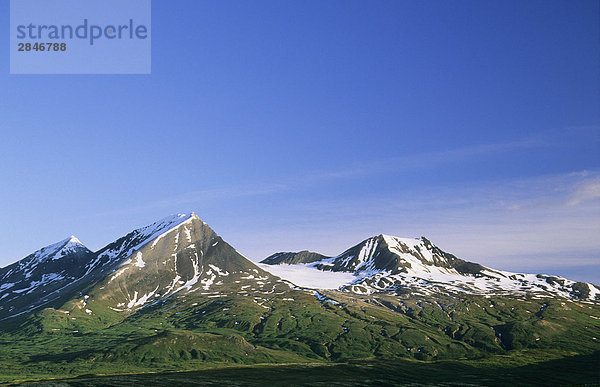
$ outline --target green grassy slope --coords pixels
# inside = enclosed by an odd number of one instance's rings
[[[84,375],[77,378],[65,379],[47,379],[43,385],[78,386],[169,385],[189,386],[194,385],[227,385],[262,386],[266,385],[285,386],[293,385],[328,386],[334,385],[353,386],[361,386],[374,385],[381,386],[411,384],[426,385],[467,385],[504,386],[510,383],[522,386],[533,385],[597,385],[600,380],[598,369],[600,354],[580,355],[564,358],[560,358],[553,354],[528,351],[516,353],[511,357],[495,356],[482,361],[464,361],[458,360],[448,361],[422,362],[403,359],[393,360],[376,360],[326,364],[303,364],[242,366],[220,367],[189,372],[169,372],[105,376],[95,375]],[[541,361],[531,363],[531,358],[536,358]]]
[[[467,369],[469,375],[484,375],[500,367],[524,374],[528,372],[558,376],[564,372],[554,367],[543,368],[541,364],[548,361],[567,362],[575,355],[589,363],[596,361],[600,350],[600,306],[561,300],[523,300],[474,296],[442,299],[404,299],[383,295],[358,298],[341,292],[323,292],[330,299],[320,300],[307,291],[293,290],[280,294],[226,295],[211,297],[193,294],[178,298],[174,296],[127,316],[96,304],[92,316],[77,308],[56,310],[47,309],[0,326],[0,382],[73,377],[88,374],[112,374],[203,370],[217,367],[271,363],[288,364],[322,364],[319,372],[327,373],[329,365],[363,359],[359,364],[335,366],[352,376],[362,363],[393,370],[392,364],[435,370],[444,369],[451,380],[454,369]],[[304,372],[304,366],[298,366],[289,372]],[[287,372],[274,367],[272,373]]]

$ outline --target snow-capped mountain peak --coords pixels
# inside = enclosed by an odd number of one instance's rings
[[[21,267],[29,266],[49,260],[56,260],[73,253],[90,250],[74,236],[70,236],[70,237],[56,243],[44,247],[30,255],[20,262]]]
[[[59,243],[65,243],[62,247],[51,259],[58,259],[63,256],[81,251],[90,251],[78,238],[74,236],[71,236]]]
[[[400,238],[382,234],[370,238],[334,257],[327,257],[323,256],[319,259],[318,254],[314,253],[311,257],[315,267],[321,270],[353,272],[357,275],[379,271],[385,271],[393,274],[413,272],[428,272],[435,266],[435,270],[450,271],[457,274],[467,270],[478,270],[482,268],[478,265],[467,266],[463,261],[450,254],[443,252],[424,237],[418,238]],[[299,255],[281,255],[268,257],[264,262],[272,264],[283,263],[298,263],[309,263],[308,261],[298,262]]]
[[[182,214],[172,215],[159,220],[145,227],[135,230],[135,231],[147,238],[152,239],[158,236],[162,233],[168,231],[194,219],[198,219],[197,215],[193,213],[189,214]]]
[[[95,253],[86,248],[78,238],[73,236],[39,250],[10,266],[0,269],[0,298],[5,306],[0,306],[0,318],[4,315],[11,316],[18,315],[26,311],[46,304],[72,291],[76,288],[92,281],[111,271],[113,267],[150,242],[159,240],[163,236],[175,229],[191,222],[198,217],[194,214],[178,214],[167,217],[142,228],[137,229]]]
[[[99,304],[114,311],[127,313],[157,302],[163,302],[166,298],[196,294],[220,297],[228,292],[246,293],[256,289],[264,292],[273,291],[274,287],[285,286],[274,277],[256,266],[224,241],[205,223],[192,213],[172,216],[136,230],[96,253],[89,265],[88,271],[99,279],[99,287],[88,292],[89,300],[83,300],[92,312]]]
[[[192,213],[188,214],[178,214],[169,216],[159,220],[147,226],[136,229],[125,236],[108,245],[96,253],[91,261],[86,266],[86,275],[98,268],[104,267],[102,270],[106,269],[116,263],[130,256],[135,252],[151,242],[155,245],[163,237],[174,230],[190,223],[198,218],[196,214]]]
[[[76,236],[72,235],[68,238],[68,242],[75,244],[83,245],[83,244]]]
[[[58,297],[61,289],[79,278],[86,264],[93,253],[75,237],[72,236],[61,241],[45,247],[29,255],[23,259],[7,267],[0,269],[0,300],[3,300],[3,306],[0,306],[0,317],[7,315],[18,315]]]
[[[411,293],[426,295],[438,293],[501,294],[552,296],[592,300],[600,299],[600,289],[594,285],[569,280],[561,277],[539,274],[523,274],[491,269],[476,263],[466,261],[443,251],[424,237],[418,238],[401,238],[383,234],[370,238],[334,257],[328,257],[315,253],[302,252],[298,253],[277,253],[261,262],[268,265],[288,264],[300,264],[306,267],[324,271],[353,273],[354,279],[341,286],[341,290],[362,294],[382,292]],[[289,280],[294,281],[292,275]]]
[[[154,297],[164,296],[196,290],[208,291],[214,288],[228,288],[227,281],[219,281],[216,277],[234,278],[239,282],[249,281],[260,282],[260,286],[274,286],[269,281],[272,277],[242,256],[224,241],[194,213],[171,215],[144,227],[138,228],[94,253],[89,250],[74,236],[43,248],[14,264],[0,270],[0,321],[78,294],[88,285],[98,282],[104,283],[101,290],[89,293],[93,299],[109,296],[111,305],[115,298],[123,301],[126,308],[115,302],[113,308],[124,310],[132,310],[150,302],[150,294]],[[158,278],[158,282],[148,289],[148,278]],[[234,281],[237,292],[241,285]],[[132,288],[131,292],[122,290]]]

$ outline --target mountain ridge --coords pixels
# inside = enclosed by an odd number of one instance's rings
[[[194,213],[173,215],[136,229],[95,252],[90,251],[74,236],[42,248],[19,261],[0,270],[0,320],[25,313],[43,306],[55,305],[82,294],[85,289],[103,282],[105,288],[122,275],[116,283],[133,278],[128,273],[145,273],[146,259],[153,256],[155,248],[168,258],[154,258],[154,271],[134,280],[135,284],[149,283],[143,278],[155,278],[151,288],[142,288],[129,292],[119,291],[123,299],[114,302],[109,307],[116,311],[133,310],[144,305],[154,297],[161,297],[184,290],[223,286],[219,273],[230,273],[226,268],[221,269],[217,261],[204,265],[205,257],[215,242],[227,247],[219,253],[232,258],[248,277],[253,269],[260,278],[270,278],[268,283],[277,283],[273,275],[257,266],[223,241],[213,230]],[[587,301],[600,301],[600,289],[594,284],[573,281],[558,276],[515,273],[491,269],[476,263],[466,261],[442,250],[425,238],[400,238],[384,234],[380,234],[365,240],[334,257],[308,251],[276,253],[260,262],[273,266],[279,264],[304,265],[325,272],[330,271],[352,273],[355,279],[341,286],[339,290],[356,294],[384,293],[425,295],[466,293],[490,295],[507,294],[538,297],[556,296]],[[193,239],[203,241],[199,250],[192,241],[191,228],[199,230]],[[158,259],[162,259],[164,267],[156,264]],[[122,287],[133,288],[137,286],[121,284]],[[168,261],[171,269],[165,270]],[[168,286],[164,281],[169,276]],[[257,286],[247,285],[253,290]],[[159,247],[166,243],[169,247]]]
[[[14,264],[11,269],[0,269],[6,279],[0,279],[0,369],[10,370],[10,376],[0,374],[0,381],[18,379],[23,375],[49,377],[104,373],[159,372],[163,370],[201,369],[207,365],[334,362],[364,359],[396,359],[407,357],[414,360],[475,359],[498,354],[519,360],[520,351],[558,351],[558,356],[570,356],[574,353],[591,354],[598,350],[597,333],[600,328],[600,304],[572,295],[573,284],[557,277],[551,278],[569,292],[549,288],[533,295],[525,288],[522,293],[478,292],[468,287],[494,285],[500,288],[510,281],[531,280],[475,265],[469,274],[462,266],[469,263],[435,247],[427,238],[405,239],[382,235],[368,239],[332,258],[309,252],[289,253],[276,259],[303,262],[289,267],[320,266],[308,269],[331,277],[336,269],[352,281],[338,290],[304,287],[261,268],[235,250],[195,214],[177,214],[137,229],[93,253],[71,238]],[[64,276],[59,282],[39,283],[44,275]],[[534,277],[534,281],[547,284],[549,278]],[[424,274],[447,277],[428,278]],[[58,253],[63,248],[69,253]]]
[[[100,307],[128,313],[132,312],[157,298],[161,299],[181,292],[202,290],[207,292],[215,288],[239,288],[238,283],[256,279],[257,284],[247,285],[249,289],[256,290],[265,286],[277,287],[279,279],[268,273],[240,254],[220,237],[194,213],[173,215],[136,229],[95,252],[84,247],[78,239],[73,236],[55,244],[45,247],[4,269],[0,269],[0,321],[43,307],[53,306],[57,307],[70,300],[70,306],[79,305],[81,310],[89,310],[97,298],[106,301]],[[32,261],[47,281],[29,281],[30,274],[28,269]],[[216,278],[230,276],[234,281],[225,284]],[[54,262],[52,266],[40,264],[48,261]],[[53,259],[61,253],[61,260]]]
[[[488,268],[480,264],[463,260],[442,250],[424,237],[416,238],[400,238],[382,234],[367,239],[336,256],[330,257],[315,253],[303,251],[298,253],[276,253],[260,262],[271,265],[284,264],[301,264],[322,271],[347,272],[354,274],[355,280],[341,287],[341,290],[359,294],[367,294],[381,292],[412,293],[416,294],[455,293],[532,295],[536,297],[553,295],[590,301],[600,301],[600,288],[593,284],[569,280],[560,276],[516,273]]]

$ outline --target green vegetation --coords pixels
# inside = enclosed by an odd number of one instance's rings
[[[420,362],[403,359],[397,360],[358,361],[344,363],[322,364],[262,365],[248,366],[222,367],[190,372],[169,372],[154,374],[141,374],[109,376],[86,375],[73,379],[54,380],[52,384],[73,386],[168,385],[177,385],[182,386],[204,384],[259,386],[270,385],[319,385],[324,386],[334,385],[355,386],[376,385],[381,386],[416,383],[420,385],[429,384],[451,383],[458,385],[474,385],[503,386],[511,382],[521,386],[534,385],[593,385],[598,383],[598,355],[580,355],[567,358],[556,358],[546,353],[527,352],[514,355],[507,359],[501,356],[492,357],[483,361],[452,361]],[[545,359],[537,363],[528,362],[532,358]]]
[[[341,383],[357,380],[367,384],[385,380],[428,383],[459,380],[464,383],[499,384],[511,375],[528,383],[555,378],[550,384],[600,382],[596,372],[600,350],[600,306],[561,300],[524,300],[476,296],[400,299],[392,295],[365,296],[361,298],[340,292],[324,292],[328,299],[320,300],[306,291],[288,291],[281,294],[225,295],[221,297],[193,296],[171,297],[126,316],[90,299],[88,307],[95,312],[88,314],[74,301],[63,309],[46,309],[34,314],[4,321],[0,325],[0,382],[80,377],[84,375],[109,375],[177,372],[160,376],[186,384],[193,380],[240,378],[259,384],[262,376],[281,382],[296,377],[308,383],[340,378]],[[135,375],[126,380],[143,382],[148,376]],[[113,377],[97,383],[115,383],[125,377]],[[267,367],[258,364],[281,364]],[[84,383],[83,379],[71,383]]]

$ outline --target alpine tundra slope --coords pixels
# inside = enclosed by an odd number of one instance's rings
[[[502,368],[573,359],[582,364],[598,358],[600,331],[599,289],[594,285],[572,281],[556,276],[507,273],[462,260],[442,251],[425,239],[404,239],[381,235],[365,241],[334,258],[306,252],[274,254],[260,267],[237,252],[194,214],[179,214],[133,231],[96,252],[89,251],[74,236],[42,249],[0,271],[0,382],[68,377],[89,374],[122,374],[171,371],[189,371],[235,364],[279,363],[288,364],[351,362],[357,360],[392,364],[394,369],[402,369],[402,359],[469,362]],[[284,266],[292,273],[295,268],[346,279],[339,289],[310,288],[278,277],[264,268],[275,271]],[[393,378],[406,378],[406,373],[393,373]],[[574,378],[585,382],[585,371]]]

